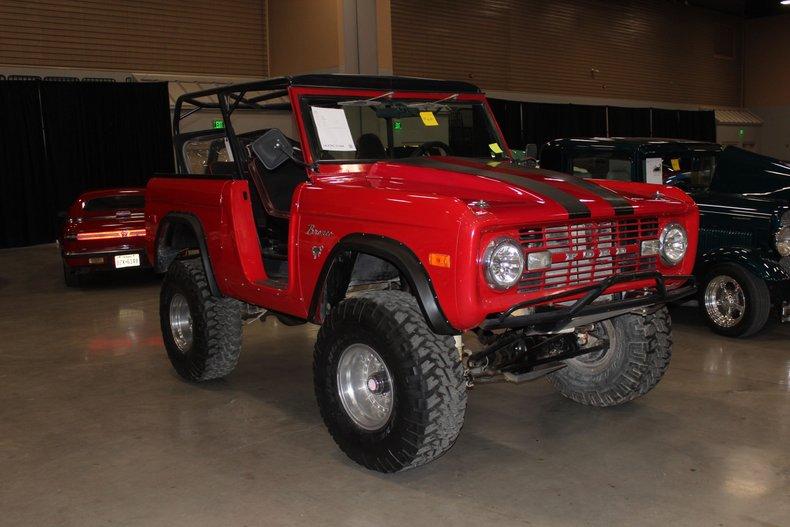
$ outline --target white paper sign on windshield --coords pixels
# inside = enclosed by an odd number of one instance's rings
[[[322,150],[333,151],[356,151],[356,149],[345,113],[342,108],[327,108],[312,106],[311,109]]]
[[[663,182],[662,158],[647,158],[645,161],[645,174],[647,183],[662,184]]]

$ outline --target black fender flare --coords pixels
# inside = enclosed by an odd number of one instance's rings
[[[335,245],[325,261],[314,290],[309,312],[312,321],[316,321],[319,317],[320,304],[327,278],[337,257],[346,252],[361,253],[368,254],[389,262],[397,268],[401,275],[405,277],[414,293],[421,310],[430,327],[435,333],[445,335],[457,335],[461,333],[449,323],[441,308],[430,278],[422,263],[412,250],[401,242],[384,236],[361,233],[346,235]]]
[[[790,280],[790,273],[778,261],[767,256],[763,251],[750,247],[728,247],[711,250],[699,255],[693,272],[701,279],[708,270],[718,264],[728,263],[738,265],[749,271],[758,278],[767,282],[778,282]]]
[[[214,276],[213,269],[208,251],[203,227],[201,222],[194,214],[182,212],[170,212],[161,219],[158,226],[154,247],[155,253],[153,262],[155,271],[161,273],[166,272],[172,258],[161,258],[161,246],[167,233],[167,229],[171,226],[177,224],[185,225],[193,231],[198,244],[198,247],[208,283],[212,295],[219,297],[223,296],[219,290]]]

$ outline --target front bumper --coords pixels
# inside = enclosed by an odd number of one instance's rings
[[[611,318],[636,310],[678,301],[696,293],[693,275],[682,275],[665,277],[658,272],[629,274],[616,275],[596,283],[558,294],[517,304],[506,311],[487,318],[479,327],[484,330],[505,329],[527,329],[528,333],[539,334],[556,333],[567,329],[592,323]],[[655,279],[655,292],[649,292],[635,297],[614,299],[609,301],[594,303],[608,289],[618,283],[636,281],[648,279]],[[550,301],[562,302],[564,298],[574,297],[581,294],[585,295],[570,305],[522,315],[514,316],[515,312],[539,303]],[[666,279],[686,282],[682,286],[668,291],[665,283]]]

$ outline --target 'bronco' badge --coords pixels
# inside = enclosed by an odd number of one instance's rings
[[[331,237],[335,234],[330,230],[319,229],[314,224],[309,224],[306,231],[306,234],[315,236],[324,237]]]

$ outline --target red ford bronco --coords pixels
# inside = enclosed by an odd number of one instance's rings
[[[314,351],[314,384],[320,412],[337,445],[354,461],[377,471],[392,472],[422,465],[442,455],[453,445],[463,424],[468,389],[478,383],[501,380],[519,382],[545,376],[562,395],[585,405],[613,406],[645,394],[656,385],[668,367],[672,347],[670,319],[665,304],[693,293],[690,277],[697,243],[698,213],[692,199],[676,188],[617,181],[581,180],[565,174],[524,168],[514,161],[481,90],[467,83],[412,78],[335,75],[302,75],[218,88],[180,96],[174,110],[174,140],[179,174],[153,178],[147,188],[146,221],[148,255],[156,269],[165,273],[160,300],[160,316],[166,351],[177,373],[192,382],[227,376],[238,362],[243,320],[273,316],[288,325],[308,322],[321,325]],[[221,112],[223,128],[186,132],[206,108]],[[460,334],[473,330],[480,343],[465,349]]]

